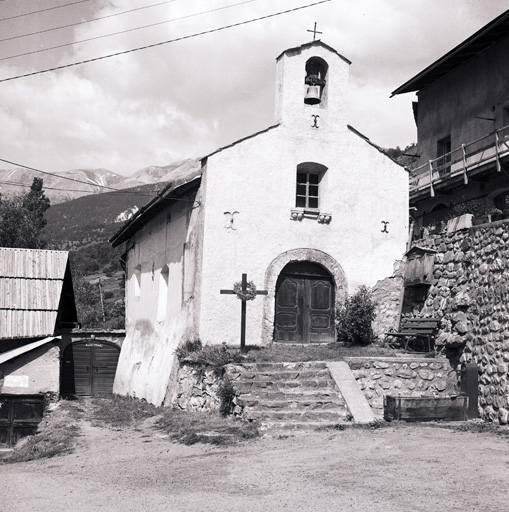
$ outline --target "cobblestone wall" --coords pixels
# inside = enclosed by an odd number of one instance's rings
[[[421,315],[442,318],[436,343],[445,347],[453,362],[456,355],[458,364],[473,361],[479,365],[479,412],[483,419],[504,424],[509,422],[509,377],[508,373],[509,355],[509,221],[499,221],[448,234],[440,234],[417,243],[436,249],[433,284],[430,288]]]
[[[422,396],[440,396],[455,395],[459,392],[457,384],[457,373],[451,366],[448,360],[444,358],[375,358],[356,357],[346,359],[365,396],[377,415],[383,415],[383,395]]]

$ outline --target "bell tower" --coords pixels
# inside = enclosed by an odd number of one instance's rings
[[[318,129],[322,132],[338,132],[346,129],[347,121],[348,78],[350,61],[341,55],[332,48],[318,40],[293,48],[286,50],[276,59],[276,94],[275,121],[291,129],[300,130]]]

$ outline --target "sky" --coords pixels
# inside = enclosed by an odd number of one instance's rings
[[[414,93],[390,97],[391,92],[508,8],[506,0],[335,0],[258,21],[93,62],[8,81],[4,79],[189,36],[311,4],[320,0],[0,0],[0,158],[50,172],[101,167],[125,176],[150,165],[162,166],[187,158],[203,156],[222,146],[274,124],[275,58],[284,50],[313,40],[309,31],[316,21],[320,39],[351,61],[348,123],[382,147],[404,147],[417,140],[411,105]],[[0,161],[1,169],[14,167]]]

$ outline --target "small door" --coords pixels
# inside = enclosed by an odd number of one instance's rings
[[[0,395],[0,447],[11,447],[15,445],[19,439],[26,436],[35,434],[38,426],[43,417],[44,409],[44,397],[37,395]]]
[[[62,372],[62,395],[91,396],[112,394],[114,379],[120,350],[118,346],[108,342],[92,341],[80,341],[69,345],[64,352]]]
[[[335,337],[334,326],[334,287],[332,278],[326,270],[319,265],[308,262],[300,262],[287,265],[279,277],[276,293],[275,341],[290,343],[326,343],[334,341]]]

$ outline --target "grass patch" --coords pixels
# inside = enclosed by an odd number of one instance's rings
[[[199,341],[187,342],[175,352],[179,360],[180,364],[186,364],[191,365],[203,372],[207,370],[211,370],[217,378],[222,378],[225,372],[225,366],[231,363],[239,363],[243,361],[243,357],[238,350],[229,348],[224,344],[217,346],[214,345],[202,346]]]
[[[216,445],[229,445],[234,444],[240,441],[252,439],[259,437],[260,433],[257,424],[253,422],[246,422],[239,419],[222,417],[210,412],[187,412],[171,410],[165,410],[156,424],[159,429],[168,434],[172,440],[188,445],[199,443],[206,443]]]
[[[503,425],[499,425],[485,422],[481,421],[470,421],[455,425],[447,425],[448,428],[452,428],[457,431],[496,435],[504,438],[509,439],[509,426]]]
[[[156,415],[162,410],[143,400],[118,395],[114,395],[106,398],[96,398],[91,401],[92,407],[91,418],[93,426],[105,426],[117,428],[122,428],[134,426],[139,422]]]
[[[75,445],[76,439],[80,434],[80,428],[78,423],[84,415],[85,411],[79,402],[71,402],[63,401],[58,404],[55,410],[47,414],[39,426],[37,434],[25,438],[19,441],[12,451],[7,454],[0,462],[3,463],[11,463],[22,462],[52,457],[73,452]]]
[[[357,346],[347,345],[340,343],[332,343],[325,345],[287,345],[274,343],[265,347],[247,347],[247,354],[246,359],[250,362],[288,362],[311,361],[338,361],[343,360],[348,357],[392,357],[401,352],[394,349],[375,345],[365,346]]]

